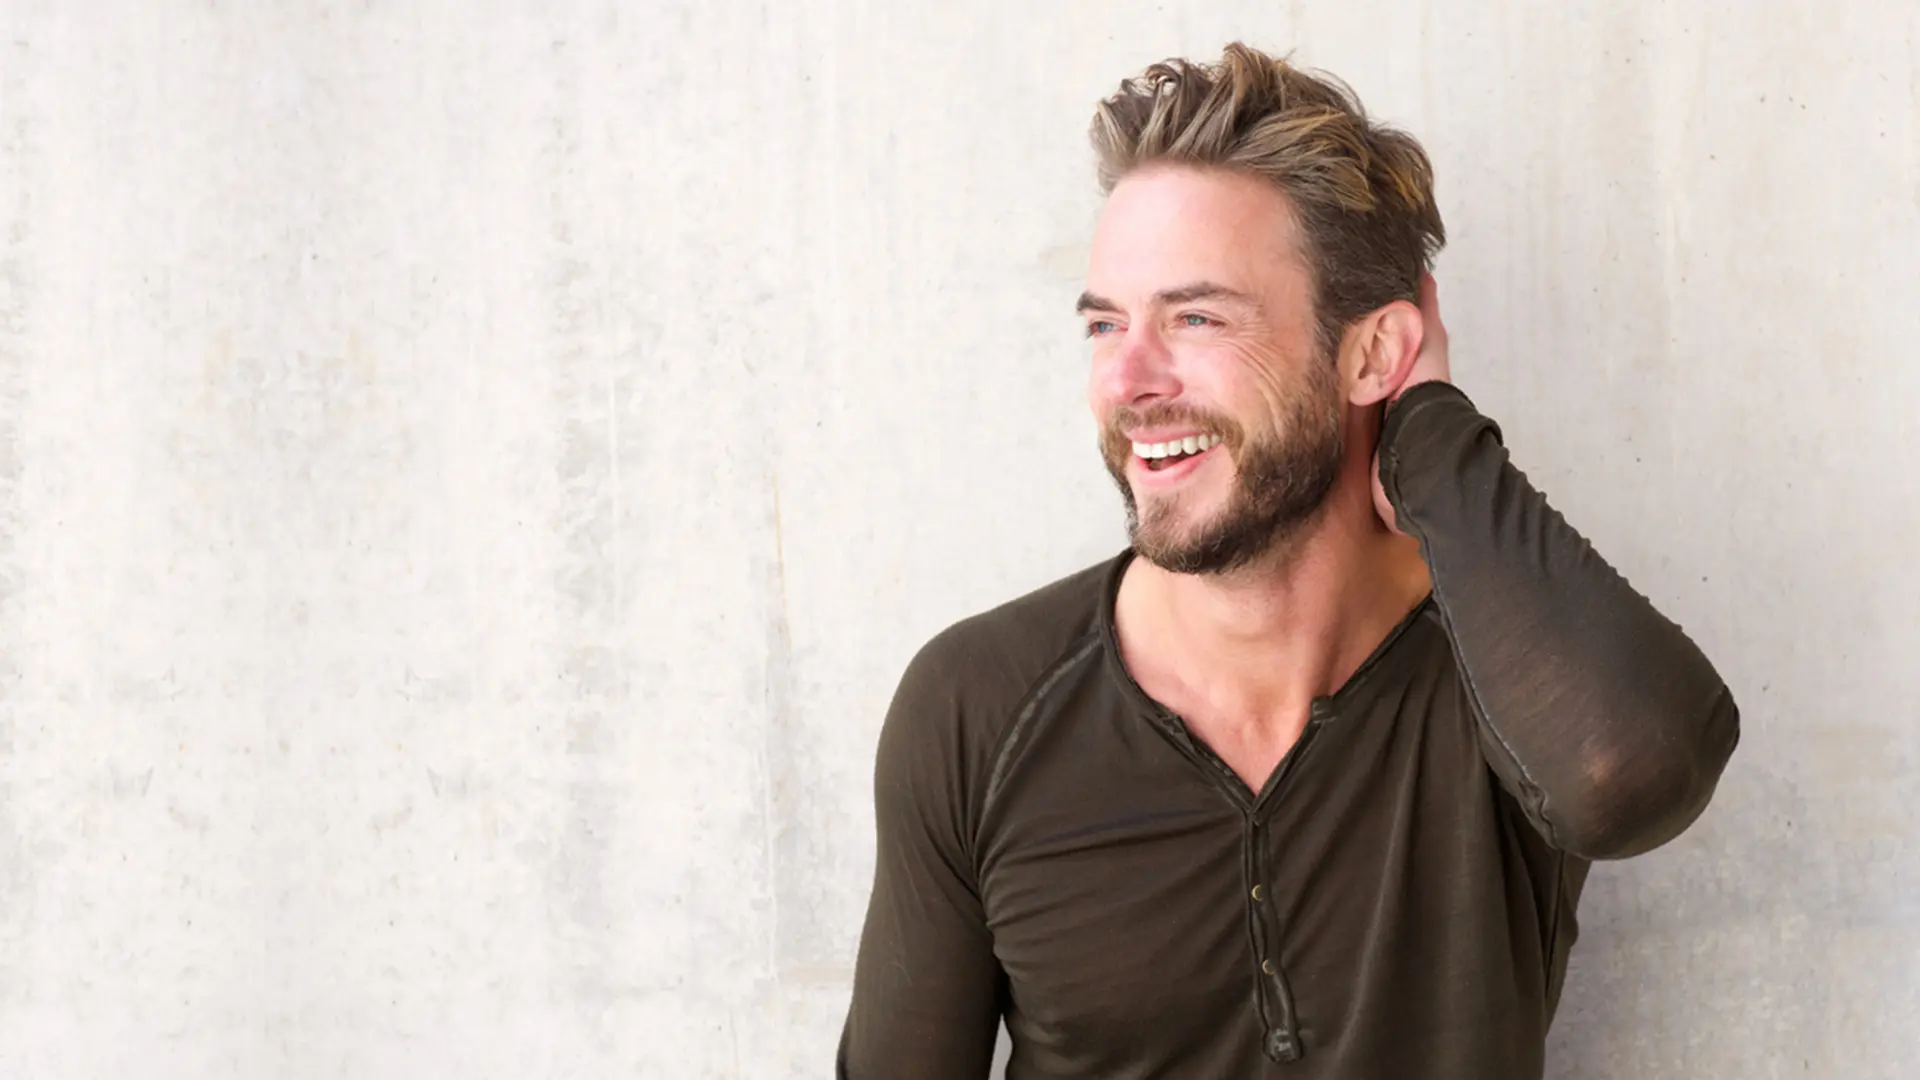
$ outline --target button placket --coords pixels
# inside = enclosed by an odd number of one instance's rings
[[[1297,1031],[1291,990],[1278,957],[1283,938],[1274,907],[1269,901],[1271,891],[1268,883],[1270,855],[1265,840],[1269,831],[1257,818],[1251,821],[1248,836],[1251,847],[1248,861],[1255,880],[1248,890],[1248,915],[1254,927],[1255,957],[1258,963],[1261,1019],[1266,1030],[1261,1048],[1272,1061],[1284,1064],[1299,1060],[1304,1055]]]

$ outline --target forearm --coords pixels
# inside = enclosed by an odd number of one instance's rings
[[[1702,812],[1737,739],[1738,717],[1729,691],[1698,647],[1597,554],[1510,462],[1497,429],[1453,386],[1437,383],[1412,388],[1391,410],[1381,437],[1381,478],[1401,529],[1419,540],[1491,764],[1537,825],[1559,847],[1593,858],[1623,857],[1651,849],[1679,834]]]

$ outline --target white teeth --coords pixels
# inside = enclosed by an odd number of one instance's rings
[[[1143,459],[1158,459],[1170,456],[1189,455],[1205,451],[1219,445],[1222,440],[1219,435],[1197,435],[1160,443],[1150,443],[1133,442],[1132,448],[1135,455]]]

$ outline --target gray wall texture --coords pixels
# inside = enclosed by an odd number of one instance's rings
[[[0,1077],[53,1078],[615,1077],[771,1080],[828,1076],[872,867],[870,772],[876,730],[902,664],[939,627],[1118,550],[1120,509],[1095,456],[1072,304],[1098,199],[1083,134],[1092,102],[1145,63],[1243,39],[1336,72],[1430,147],[1454,241],[1438,267],[1460,380],[1505,426],[1519,462],[1606,554],[1704,643],[1745,706],[1745,742],[1709,815],[1671,848],[1596,872],[1552,1053],[1553,1077],[1913,1077],[1920,1006],[1920,559],[1920,435],[1920,7],[1907,0],[1519,4],[1485,0],[921,2],[227,3],[0,0]]]

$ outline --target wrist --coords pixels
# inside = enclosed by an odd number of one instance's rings
[[[1389,404],[1394,404],[1417,387],[1437,382],[1444,383],[1450,382],[1445,375],[1437,374],[1421,374],[1417,373],[1410,376],[1394,393],[1390,399]]]

